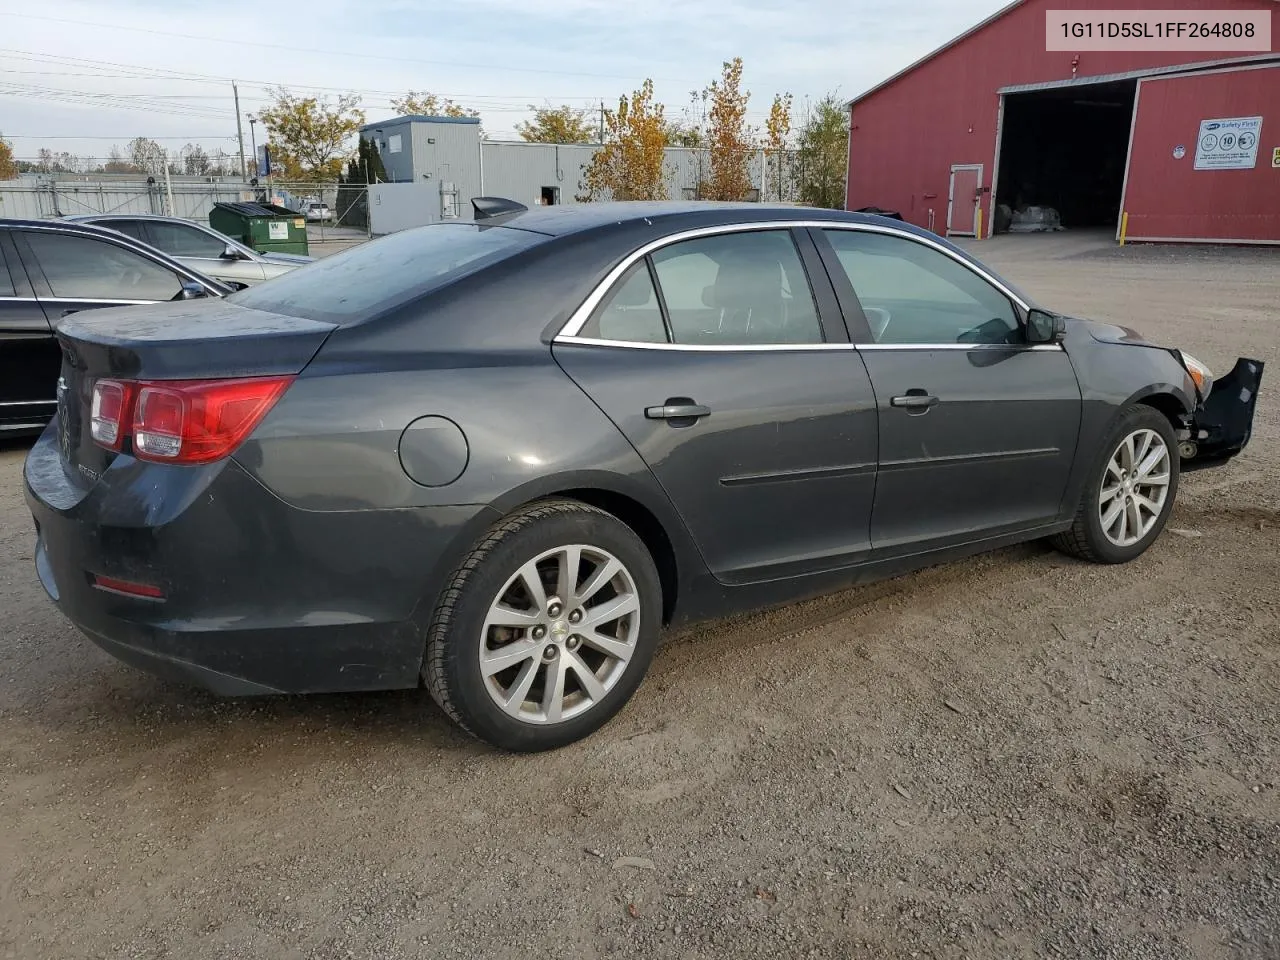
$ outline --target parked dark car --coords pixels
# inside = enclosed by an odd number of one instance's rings
[[[127,662],[229,694],[426,687],[448,714],[472,733],[507,749],[536,750],[564,745],[598,729],[630,698],[648,668],[662,626],[768,606],[1024,540],[1049,536],[1068,553],[1105,564],[1132,560],[1152,545],[1170,515],[1181,469],[1225,463],[1248,443],[1262,363],[1242,358],[1222,381],[1185,353],[1149,343],[1129,329],[1052,314],[945,239],[892,219],[795,207],[686,203],[522,207],[493,199],[475,202],[480,220],[400,232],[219,300],[91,312],[62,321],[62,405],[25,462],[26,497],[37,524],[36,570],[52,599],[98,644]]]
[[[42,430],[54,416],[62,350],[54,336],[54,328],[66,316],[94,308],[226,295],[232,288],[188,268],[146,245],[106,229],[64,222],[0,219],[0,437]]]

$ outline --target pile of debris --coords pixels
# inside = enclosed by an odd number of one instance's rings
[[[1062,231],[1066,229],[1061,223],[1060,214],[1055,208],[1035,205],[1030,205],[1015,211],[1005,204],[999,204],[997,208],[997,232],[1025,233]]]

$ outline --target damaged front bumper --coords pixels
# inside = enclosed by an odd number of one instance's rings
[[[1185,418],[1185,428],[1180,434],[1179,450],[1182,472],[1221,465],[1240,453],[1248,443],[1251,436],[1258,392],[1264,365],[1262,361],[1240,357],[1229,374],[1214,381],[1207,398],[1200,401],[1195,411]]]

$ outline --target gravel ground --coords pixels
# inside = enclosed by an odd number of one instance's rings
[[[456,733],[423,693],[224,701],[133,672],[82,640],[45,599],[31,568],[32,528],[20,495],[21,446],[0,449],[0,957],[348,958],[553,956],[924,958],[1280,958],[1280,483],[1280,251],[1112,248],[1090,235],[990,239],[974,247],[994,265],[1051,306],[1133,324],[1149,335],[1180,344],[1222,372],[1241,353],[1269,362],[1252,446],[1228,468],[1188,475],[1170,529],[1144,558],[1122,569],[1082,565],[1035,544],[671,637],[633,703],[595,738],[547,756],[500,755]]]

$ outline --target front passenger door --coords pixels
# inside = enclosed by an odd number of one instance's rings
[[[1059,515],[1079,432],[1082,399],[1070,359],[1060,344],[1032,345],[1025,342],[1020,314],[1007,293],[960,259],[907,234],[880,230],[824,228],[813,232],[828,245],[823,252],[875,390],[880,438],[878,479],[870,535],[878,558],[905,555],[1051,524]]]
[[[218,279],[257,283],[265,278],[264,267],[257,261],[224,257],[227,247],[227,241],[194,225],[152,219],[148,224],[152,245],[170,256],[180,260],[192,269]]]

